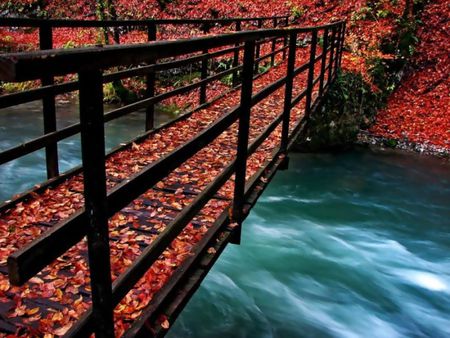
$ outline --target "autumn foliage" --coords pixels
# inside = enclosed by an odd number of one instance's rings
[[[419,29],[417,50],[411,62],[411,68],[399,87],[388,100],[387,107],[381,111],[378,115],[376,124],[371,128],[371,132],[385,137],[419,143],[424,143],[450,150],[450,82],[449,78],[450,70],[450,55],[448,51],[449,35],[450,31],[448,6],[446,0],[438,0],[428,5],[422,14],[423,26]]]
[[[42,234],[50,227],[73,214],[84,205],[82,175],[76,175],[59,185],[16,205],[0,215],[0,303],[6,328],[1,328],[13,336],[43,336],[50,337],[63,335],[90,306],[90,290],[86,242],[81,242],[22,287],[11,286],[7,278],[5,264],[8,256]],[[375,92],[381,90],[374,81],[372,60],[390,60],[397,56],[383,51],[379,46],[396,32],[398,19],[404,14],[406,4],[405,0],[295,1],[273,0],[236,1],[214,0],[167,1],[118,0],[114,2],[117,19],[246,17],[291,14],[299,25],[315,25],[346,19],[348,26],[343,64],[344,70],[361,73]],[[381,111],[371,132],[385,137],[429,143],[450,149],[449,78],[448,34],[449,30],[448,11],[445,0],[438,0],[426,7],[423,17],[424,25],[417,34],[420,40],[411,67],[402,84],[389,99],[386,108]],[[114,281],[193,199],[235,157],[237,126],[236,123],[216,140],[158,184],[109,220],[111,253],[112,275]],[[121,335],[140,314],[183,261],[192,254],[192,250],[208,231],[219,215],[230,206],[234,183],[232,178],[171,244],[134,288],[115,309],[116,333]],[[239,102],[239,91],[234,91],[209,107],[149,136],[143,142],[134,144],[125,151],[109,156],[106,165],[109,190],[150,163],[154,162],[203,130]],[[94,1],[71,0],[59,1],[20,0],[13,3],[3,1],[0,5],[1,15],[26,15],[38,17],[96,19],[98,9]],[[280,112],[284,91],[280,89],[252,110],[250,141],[254,140]],[[31,29],[8,29],[0,27],[0,47],[6,50],[23,50],[36,49],[38,45],[38,32]],[[54,30],[54,46],[67,48],[96,43],[102,37],[97,30],[60,28]],[[247,174],[248,178],[257,172],[279,144],[281,131],[278,127],[250,159]],[[278,65],[254,82],[254,92],[286,74],[286,64],[278,57]],[[173,39],[201,34],[200,29],[167,27],[158,32],[158,39]],[[122,34],[121,43],[145,42],[146,32],[132,31]],[[181,98],[175,98],[166,103],[180,105],[186,102],[199,102],[195,93]],[[303,108],[301,104],[292,110],[291,129],[302,115]],[[301,76],[296,79],[294,96],[305,87],[306,78]],[[222,83],[210,88],[208,96],[222,92],[229,88]],[[307,49],[298,49],[298,65],[308,59]],[[233,28],[220,27],[212,29],[211,34],[226,31]],[[160,325],[167,329],[171,324],[164,317]]]

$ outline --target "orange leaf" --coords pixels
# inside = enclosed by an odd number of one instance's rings
[[[168,320],[167,319],[165,320],[161,323],[161,327],[167,330],[170,328],[170,324]]]
[[[39,307],[34,307],[36,308],[26,310],[26,314],[30,316],[31,316],[37,313],[38,311],[39,313]]]

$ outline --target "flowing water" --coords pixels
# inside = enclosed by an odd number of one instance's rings
[[[442,160],[408,154],[354,150],[346,153],[330,154],[291,154],[290,170],[278,173],[262,196],[244,224],[242,245],[227,248],[168,334],[168,338],[261,337],[450,337],[450,164]],[[33,104],[0,111],[0,150],[40,135],[42,131],[41,105]],[[38,151],[24,158],[0,167],[0,200],[5,200],[15,193],[45,179],[44,154]],[[108,150],[143,130],[143,113],[137,113],[107,124],[106,131]],[[59,143],[61,169],[65,170],[79,164],[79,137],[74,137]],[[76,122],[78,118],[76,104],[58,106],[59,128]],[[171,117],[159,115],[159,123]]]
[[[244,223],[242,246],[229,245],[169,332],[168,337],[222,338],[297,337],[450,337],[450,164],[437,159],[396,153],[374,153],[366,150],[337,154],[292,154],[290,169],[277,174]]]
[[[20,105],[5,109],[0,109],[0,152],[42,135],[43,129],[42,104],[38,101]],[[46,179],[45,150],[39,150],[19,159],[0,165],[0,203],[15,194],[27,190]],[[145,111],[139,111],[105,124],[106,147],[107,151],[127,141],[144,132],[145,120]],[[58,142],[60,172],[64,172],[81,164],[80,136],[76,135]],[[60,129],[79,122],[79,107],[77,103],[71,102],[57,104],[57,127]],[[157,126],[174,118],[170,113],[157,112],[155,116],[155,125]],[[112,105],[104,105],[105,113],[117,107]]]

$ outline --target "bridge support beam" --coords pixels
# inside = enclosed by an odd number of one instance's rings
[[[290,159],[288,156],[285,156],[280,164],[281,165],[277,168],[281,171],[287,170],[289,169],[289,165]]]

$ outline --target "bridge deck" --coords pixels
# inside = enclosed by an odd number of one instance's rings
[[[44,332],[58,336],[66,333],[74,323],[91,305],[86,240],[82,241],[22,287],[12,286],[8,281],[6,262],[9,255],[44,233],[60,220],[67,218],[84,206],[82,174],[77,174],[41,193],[34,193],[26,200],[2,212],[0,218],[0,332],[21,335],[40,335]],[[117,278],[191,201],[236,157],[237,122],[205,148],[109,220],[109,230],[113,281]],[[182,232],[115,310],[116,334],[121,336],[132,322],[144,312],[154,315],[166,293],[180,281],[185,270],[179,268],[193,263],[195,258],[206,255],[201,266],[206,267],[221,250],[221,244],[227,241],[225,235],[219,236],[224,230],[228,237],[233,226],[225,228],[228,211],[233,194],[234,181],[232,177],[225,185]],[[196,112],[188,117],[149,134],[144,140],[110,156],[106,161],[107,183],[109,190],[147,165],[170,152],[206,128],[239,102],[239,91],[237,90],[206,108]],[[267,181],[268,173],[260,170],[277,159],[272,156],[280,145],[281,129],[280,124],[248,160],[247,175],[248,182],[257,176],[261,186],[252,192],[259,192]],[[252,108],[249,144],[257,138],[282,111],[284,87],[281,88]],[[286,75],[286,65],[285,61],[254,81],[254,94],[268,83]],[[291,133],[304,115],[302,102],[291,110]],[[296,62],[301,65],[309,56],[306,49],[298,49]],[[293,90],[305,88],[306,76],[297,76]],[[182,296],[172,304],[172,309],[167,308],[164,312],[168,314],[177,313],[177,306],[185,300]],[[157,331],[168,327],[164,317],[154,318]],[[189,283],[185,283],[184,295],[189,293]]]

